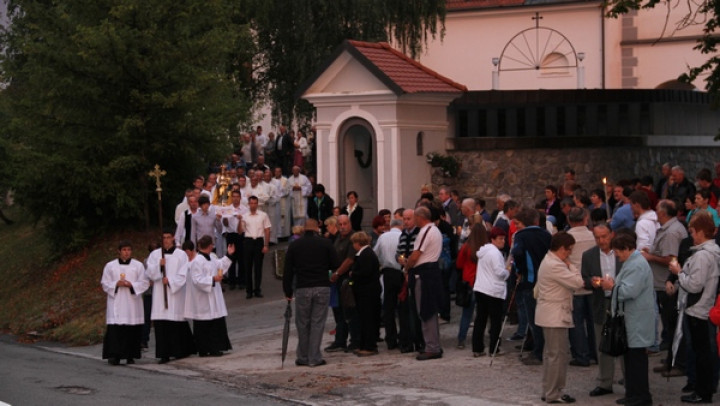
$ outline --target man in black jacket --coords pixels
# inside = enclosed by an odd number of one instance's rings
[[[332,212],[334,207],[334,202],[332,198],[325,193],[325,187],[321,184],[314,185],[312,196],[308,197],[307,208],[307,214],[308,218],[315,219],[320,225],[321,230],[324,234],[325,230],[324,221],[328,218],[332,216]]]
[[[337,253],[329,239],[322,238],[319,234],[318,223],[312,219],[307,219],[305,226],[305,234],[289,246],[286,256],[283,278],[283,288],[288,301],[293,299],[293,281],[295,277],[295,318],[298,335],[298,344],[296,354],[296,366],[317,366],[326,364],[320,350],[330,298],[330,282],[328,272],[337,268],[340,264]]]

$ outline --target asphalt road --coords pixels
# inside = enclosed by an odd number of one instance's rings
[[[240,389],[224,384],[206,381],[202,376],[188,377],[145,370],[135,367],[119,366],[113,367],[97,360],[58,353],[35,346],[15,343],[8,337],[0,337],[0,405],[6,403],[14,406],[25,405],[49,405],[60,406],[69,405],[196,405],[208,404],[217,405],[284,405],[288,403],[273,398],[246,394]]]

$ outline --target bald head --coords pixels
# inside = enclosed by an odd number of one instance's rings
[[[403,211],[402,219],[403,221],[403,227],[408,230],[415,228],[414,211],[413,209],[407,209]]]

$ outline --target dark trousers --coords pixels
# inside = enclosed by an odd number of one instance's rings
[[[398,345],[398,332],[396,322],[396,314],[398,307],[398,295],[402,286],[403,278],[402,272],[398,270],[390,268],[386,268],[382,269],[384,288],[383,297],[383,320],[385,328],[385,341],[390,349]]]
[[[648,369],[648,356],[645,348],[629,348],[627,352],[624,354],[625,372],[626,404],[631,404],[651,402],[652,398],[649,390]]]
[[[246,279],[246,291],[249,293],[261,293],[262,269],[264,255],[262,251],[264,244],[264,239],[260,238],[254,239],[245,237],[243,245],[243,256],[245,265]]]
[[[595,350],[596,346],[595,343],[594,324],[592,314],[592,295],[578,295],[573,297],[573,307],[572,314],[574,327],[569,330],[569,334],[572,357],[579,362],[587,364],[592,359],[598,359]]]
[[[474,292],[477,305],[477,309],[474,327],[472,337],[472,342],[473,352],[481,354],[484,350],[484,334],[488,318],[490,319],[489,344],[489,354],[493,353],[497,345],[500,333],[503,315],[504,299],[492,297],[480,292]]]
[[[456,273],[449,267],[445,269],[441,269],[442,275],[443,286],[442,299],[442,305],[439,312],[442,319],[446,320],[450,320],[451,303],[450,294],[451,296],[450,285],[450,280],[453,273]]]
[[[533,339],[533,356],[542,361],[543,354],[544,338],[541,327],[535,324],[535,316],[536,300],[533,296],[533,289],[518,289],[516,293],[517,296],[523,296],[521,301],[523,304],[523,309],[518,309],[519,312],[522,311],[524,312],[529,324]]]
[[[234,244],[235,249],[234,255],[227,255],[232,261],[231,265],[228,271],[228,283],[233,286],[245,284],[245,277],[243,259],[243,241],[244,239],[242,234],[234,233],[226,233],[225,237],[227,245]]]
[[[357,345],[359,349],[371,351],[376,351],[380,320],[380,311],[381,305],[379,296],[369,295],[356,295],[356,317],[359,334],[359,341]]]
[[[685,314],[687,321],[692,343],[692,348],[695,355],[695,375],[696,379],[695,386],[695,392],[703,398],[708,399],[712,398],[713,386],[713,365],[711,356],[708,321],[693,317]]]
[[[678,317],[677,308],[677,295],[670,296],[664,291],[657,290],[655,292],[658,306],[663,327],[661,338],[663,343],[671,343],[673,339]]]
[[[412,291],[408,288],[408,294],[406,300],[398,303],[399,327],[400,325],[399,336],[399,346],[402,348],[413,348],[418,351],[425,349],[425,343],[421,328],[421,323],[418,315],[415,297]]]
[[[143,299],[144,313],[144,322],[141,343],[146,347],[149,340],[152,323],[151,319],[152,303],[152,294],[142,295]],[[152,286],[148,289],[152,292]]]

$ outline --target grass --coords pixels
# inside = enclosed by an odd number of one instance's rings
[[[50,251],[50,246],[44,238],[42,225],[34,225],[20,207],[14,207],[3,211],[16,222],[10,226],[0,222],[0,318],[0,330],[14,334],[22,341],[47,340],[63,342],[73,345],[87,345],[101,342],[105,328],[105,314],[106,296],[99,285],[104,264],[117,257],[117,242],[122,239],[128,239],[134,243],[134,258],[142,260],[147,255],[146,247],[149,240],[147,233],[127,231],[114,233],[92,241],[84,250],[59,257]]]

